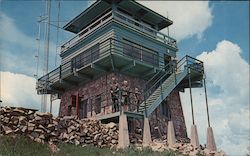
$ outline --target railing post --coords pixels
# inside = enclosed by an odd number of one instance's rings
[[[161,77],[160,84],[161,94],[161,98],[163,101],[163,96],[162,83],[162,79]]]
[[[208,123],[208,127],[210,127],[210,120],[209,115],[208,102],[207,95],[206,84],[205,77],[203,81],[204,83],[205,96],[206,104],[207,115]]]
[[[190,70],[188,66],[188,56],[186,54],[185,58],[186,64],[187,69]]]
[[[59,68],[59,81],[62,77],[62,65],[60,65]]]
[[[91,58],[90,57],[91,60],[91,64],[93,61],[93,49],[92,47],[90,56]],[[80,60],[81,60],[81,59],[80,58]]]
[[[191,84],[191,78],[190,74],[191,74],[189,70],[189,82],[190,96],[191,106],[192,118],[193,126],[195,123],[194,122],[194,118],[193,105],[192,95]]]
[[[123,112],[123,108],[121,106],[121,89],[119,87],[118,95],[119,93],[118,97],[119,95],[118,99],[119,97],[118,101],[119,105],[119,110],[121,115]]]
[[[146,97],[146,93],[148,92],[145,92],[144,95],[144,110],[146,118],[147,116],[147,111],[146,108],[147,110],[146,105],[146,100],[147,102]]]
[[[175,82],[175,86],[177,84],[176,73],[176,66],[174,62],[172,65],[173,66],[171,66],[174,73]]]
[[[112,48],[112,44],[111,46],[112,42],[110,37],[109,41],[110,41],[109,45],[110,43],[110,56],[112,54],[111,50]]]

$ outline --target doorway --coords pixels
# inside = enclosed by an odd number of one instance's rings
[[[88,100],[86,99],[84,100],[80,100],[79,109],[79,117],[80,119],[85,118],[87,118],[87,106]]]
[[[171,56],[164,54],[164,60],[165,66],[170,63],[171,59]]]

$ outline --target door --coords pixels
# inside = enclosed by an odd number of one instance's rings
[[[86,98],[85,100],[81,100],[80,102],[79,109],[79,117],[80,119],[88,117],[87,116],[87,101],[88,101]]]

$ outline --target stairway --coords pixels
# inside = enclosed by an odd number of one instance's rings
[[[161,75],[161,76],[145,93],[149,95],[150,96],[144,95],[145,100],[140,104],[138,112],[143,113],[147,116],[149,116],[161,103],[176,87],[182,80],[188,76],[189,72],[189,71],[198,70],[202,69],[201,74],[203,74],[203,64],[202,62],[191,57],[187,56],[185,56],[185,58],[180,60],[177,64],[176,70],[173,71],[179,71],[177,72],[173,72],[170,74],[166,71],[164,75]],[[199,61],[200,64],[197,69],[197,61]],[[195,61],[190,61],[188,60],[192,59]],[[171,69],[167,70],[171,72]],[[196,66],[192,66],[195,65],[196,65]]]

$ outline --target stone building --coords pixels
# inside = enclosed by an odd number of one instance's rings
[[[143,128],[143,121],[148,118],[151,132],[153,137],[160,137],[167,133],[167,123],[171,120],[174,124],[175,135],[182,138],[187,137],[185,122],[179,92],[186,88],[201,87],[203,76],[203,63],[197,59],[187,56],[177,61],[176,54],[178,50],[176,40],[160,31],[170,26],[174,23],[169,19],[132,0],[131,1],[121,0],[98,0],[64,26],[65,30],[76,34],[74,37],[62,45],[60,55],[62,60],[60,66],[37,80],[37,90],[38,94],[49,94],[56,95],[61,99],[59,116],[75,115],[81,118],[94,118],[106,122],[112,121],[119,122],[119,116],[124,113],[127,117],[129,131],[132,132],[138,127]]]

